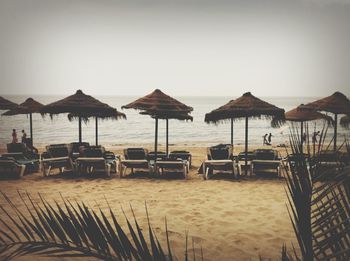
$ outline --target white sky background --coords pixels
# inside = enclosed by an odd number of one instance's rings
[[[31,94],[36,95],[73,94],[77,88],[91,95],[131,95],[142,96],[158,88],[171,95],[180,96],[192,95],[229,96],[239,96],[247,90],[258,96],[327,96],[338,90],[349,96],[350,92],[350,0],[244,0],[240,1],[208,0],[92,0],[0,0],[0,95],[13,94]]]

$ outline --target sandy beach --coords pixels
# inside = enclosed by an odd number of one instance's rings
[[[129,203],[133,207],[138,221],[143,228],[147,227],[146,214],[144,204],[147,202],[151,223],[157,236],[161,242],[165,243],[165,231],[164,218],[167,218],[171,242],[175,255],[182,261],[185,248],[185,233],[188,232],[191,247],[193,239],[197,258],[202,247],[205,260],[258,260],[259,256],[278,260],[282,246],[284,242],[290,250],[292,241],[296,246],[296,241],[286,207],[285,180],[276,178],[272,179],[257,177],[242,178],[236,180],[225,175],[218,176],[215,180],[203,181],[202,176],[197,174],[197,170],[206,155],[206,148],[202,146],[180,147],[171,146],[171,149],[185,149],[191,152],[193,156],[193,165],[186,180],[176,178],[162,179],[150,178],[144,175],[130,176],[121,180],[116,174],[109,179],[103,176],[84,176],[76,177],[71,174],[63,175],[55,175],[44,178],[41,173],[29,174],[18,180],[0,180],[0,187],[1,191],[12,197],[16,198],[17,190],[29,192],[34,198],[38,198],[37,193],[42,193],[48,201],[60,200],[60,193],[66,198],[85,202],[92,209],[100,208],[107,211],[109,204],[117,215],[121,223],[127,228],[121,210],[123,208],[128,217],[132,217]],[[106,147],[117,153],[121,153],[120,147]],[[235,151],[243,151],[242,146],[236,146]],[[20,260],[31,260],[29,256]]]

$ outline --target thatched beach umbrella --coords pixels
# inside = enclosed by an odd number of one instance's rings
[[[30,132],[31,142],[33,145],[33,133],[32,118],[32,114],[35,113],[39,113],[41,108],[44,106],[44,105],[37,101],[32,98],[29,98],[24,101],[24,102],[12,109],[4,113],[3,114],[3,115],[8,116],[23,114],[29,114],[30,122]]]
[[[78,118],[79,122],[79,142],[82,142],[82,135],[81,126],[82,120],[86,119],[89,117],[93,117],[106,118],[104,117],[110,118],[110,115],[118,115],[116,109],[111,107],[107,104],[103,103],[96,99],[91,96],[85,94],[79,89],[75,94],[67,97],[58,101],[54,102],[43,107],[40,111],[43,115],[48,114],[52,117],[54,115],[64,113],[70,113]],[[124,113],[119,115],[123,118],[125,117]]]
[[[300,138],[301,146],[301,153],[303,150],[303,134],[304,122],[318,120],[323,120],[329,123],[333,123],[333,119],[329,116],[315,111],[313,110],[306,110],[301,109],[304,105],[305,104],[301,104],[301,105],[285,113],[285,119],[281,121],[280,119],[274,117],[271,122],[271,126],[275,128],[279,127],[285,123],[285,121],[297,122],[300,123],[300,130],[301,134]]]
[[[126,117],[124,113],[120,112],[115,110],[116,111],[111,110],[111,112],[102,114],[100,113],[92,113],[88,115],[81,114],[80,116],[84,121],[88,121],[90,117],[96,118],[95,119],[95,145],[98,146],[98,119],[110,119],[115,120],[122,119],[126,119]],[[68,119],[71,121],[75,119],[79,119],[79,115],[74,114],[70,113],[69,115],[68,113]]]
[[[340,119],[340,125],[346,129],[350,129],[350,116],[348,115],[344,116]]]
[[[149,115],[155,119],[155,149],[154,147],[155,155],[155,160],[157,157],[158,133],[158,119],[166,119],[166,153],[168,154],[168,119],[188,120],[192,120],[192,117],[188,113],[192,112],[193,108],[188,106],[169,96],[164,93],[157,88],[155,91],[124,106],[121,107],[127,109],[131,109],[141,110],[141,114]]]
[[[247,163],[248,141],[248,118],[270,118],[275,117],[279,119],[284,119],[284,110],[262,100],[254,96],[249,92],[245,93],[239,98],[235,100],[232,100],[223,106],[215,110],[210,113],[206,114],[205,118],[205,122],[210,123],[216,123],[228,120],[231,120],[231,124],[236,119],[245,118],[245,174],[247,174]]]
[[[6,99],[1,96],[0,97],[0,110],[9,110],[14,108],[19,105],[17,105],[17,104]]]
[[[319,111],[324,111],[333,113],[335,115],[334,120],[334,151],[336,151],[337,135],[337,127],[338,119],[337,121],[338,114],[350,114],[350,102],[348,98],[343,94],[339,92],[336,92],[330,96],[315,101],[305,105],[300,108],[303,109],[311,109]]]

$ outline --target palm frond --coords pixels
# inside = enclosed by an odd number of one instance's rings
[[[83,203],[76,202],[72,203],[62,197],[62,203],[57,202],[53,204],[46,201],[41,194],[37,204],[28,193],[23,195],[19,192],[19,197],[26,210],[17,207],[6,194],[2,193],[5,204],[0,204],[0,223],[4,225],[0,229],[0,257],[7,260],[26,255],[42,255],[52,257],[94,257],[103,260],[112,260],[121,261],[128,260],[151,261],[155,260],[166,261],[174,260],[171,249],[166,222],[167,251],[164,250],[153,231],[150,222],[146,205],[149,238],[148,241],[140,227],[132,210],[135,225],[133,226],[125,215],[126,220],[130,234],[129,238],[117,219],[111,208],[109,207],[110,220],[100,208],[98,212],[89,208]]]
[[[288,207],[289,214],[296,236],[301,254],[303,260],[350,260],[350,167],[345,164],[338,155],[340,154],[340,148],[333,154],[329,152],[329,147],[332,141],[325,146],[325,138],[329,127],[324,127],[321,132],[318,144],[313,144],[313,155],[311,155],[309,142],[307,140],[308,156],[300,152],[301,144],[296,130],[291,130],[290,141],[293,155],[293,168],[289,168],[286,172]],[[328,152],[332,157],[332,164],[324,164],[325,158]],[[287,254],[285,249],[282,250],[282,257],[286,259]],[[343,144],[348,145],[347,140]]]

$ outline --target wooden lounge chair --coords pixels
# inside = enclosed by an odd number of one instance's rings
[[[100,146],[91,146],[87,147],[80,147],[80,156],[76,160],[76,168],[78,172],[88,172],[86,173],[101,172],[99,171],[105,172],[108,177],[110,178],[112,170],[115,174],[117,171],[117,163],[116,158],[113,152],[106,152],[104,147]]]
[[[254,151],[254,155],[255,155],[254,159],[252,160],[251,167],[252,174],[261,173],[276,173],[278,177],[281,175],[281,160],[278,156],[278,152],[276,150],[268,149],[258,149]]]
[[[157,174],[162,175],[166,172],[178,172],[182,173],[183,177],[186,178],[189,170],[189,165],[188,161],[180,159],[181,160],[160,160],[155,163],[155,166],[154,166],[157,172]]]
[[[0,174],[9,175],[10,175],[16,178],[20,178],[24,175],[26,167],[26,165],[22,164],[18,164],[14,158],[1,156],[0,159]]]
[[[319,178],[324,180],[327,179],[331,179],[335,177],[337,172],[341,170],[345,167],[345,162],[342,160],[340,152],[326,151],[321,151],[319,154],[314,157],[313,162],[313,166],[317,169],[312,172],[315,174],[320,174],[323,176],[316,176]]]
[[[39,171],[40,163],[40,155],[30,150],[28,150],[27,146],[23,143],[11,143],[7,144],[7,153],[1,155],[5,157],[10,157],[14,158],[19,165],[23,165],[22,164],[26,165],[26,169],[25,173],[32,173],[37,172]]]
[[[131,169],[131,173],[133,174],[135,169],[139,169],[146,170],[150,173],[152,172],[152,168],[148,159],[148,153],[147,149],[141,148],[126,148],[128,149],[124,149],[124,160],[120,160],[119,166],[119,170],[120,178],[121,178],[125,175],[128,168]]]
[[[60,174],[61,173],[66,169],[74,170],[73,162],[71,156],[71,154],[72,148],[70,144],[54,144],[46,147],[46,152],[43,153],[41,162],[42,164],[42,171],[44,176],[49,176],[51,172],[51,170],[55,169],[59,169]]]
[[[203,177],[205,180],[210,178],[210,176],[214,174],[215,171],[231,171],[235,178],[237,178],[235,169],[236,167],[235,161],[233,157],[232,150],[232,146],[229,144],[219,144],[219,145],[207,148],[207,155],[208,159],[204,161],[202,165],[203,171]]]
[[[165,152],[159,151],[157,153],[157,160],[166,160],[167,158],[167,156]],[[147,157],[148,161],[154,161],[155,159],[155,152],[153,151],[149,152],[148,151]]]

